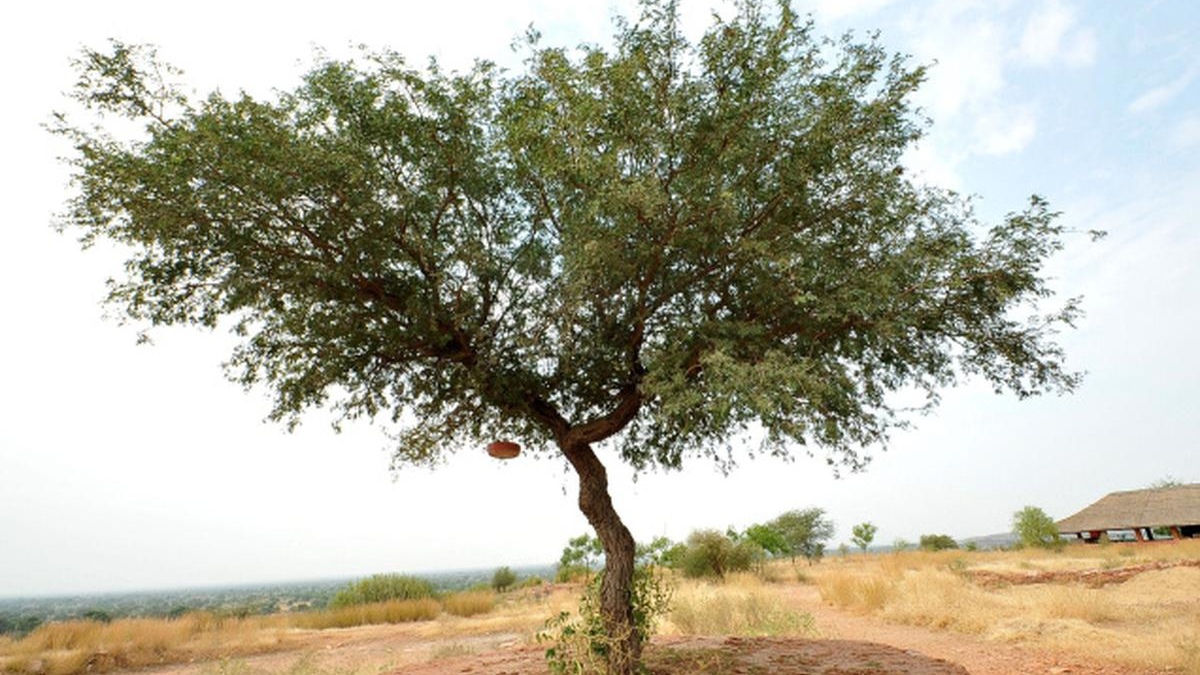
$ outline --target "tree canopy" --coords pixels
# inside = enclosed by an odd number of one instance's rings
[[[637,467],[680,467],[686,452],[727,460],[725,441],[759,427],[773,453],[813,444],[853,467],[902,420],[887,395],[901,389],[936,390],[970,373],[1022,395],[1075,386],[1051,334],[1076,314],[1073,300],[1045,315],[1028,311],[1051,293],[1039,270],[1059,246],[1061,229],[1042,199],[990,228],[976,222],[967,199],[909,179],[901,155],[923,134],[908,98],[925,75],[873,42],[822,41],[785,6],[777,13],[747,2],[735,18],[717,20],[696,45],[683,38],[674,4],[648,2],[638,23],[619,23],[613,47],[545,48],[531,35],[523,71],[507,74],[484,62],[463,74],[413,68],[396,52],[368,53],[359,61],[322,61],[294,89],[267,100],[216,93],[195,101],[177,91],[151,49],[120,44],[83,54],[76,97],[97,112],[145,121],[145,136],[127,143],[63,120],[57,129],[74,140],[77,193],[65,220],[89,241],[105,237],[131,246],[125,277],[113,285],[109,300],[136,319],[156,323],[231,324],[245,339],[230,361],[230,374],[245,386],[264,382],[276,393],[275,417],[293,422],[309,406],[331,403],[348,417],[411,414],[395,448],[399,462],[428,462],[463,441],[512,436],[544,449],[571,429],[590,442],[618,434],[621,458]]]
[[[745,0],[694,41],[685,36],[673,0],[643,0],[638,18],[618,20],[611,45],[545,46],[533,30],[525,37],[522,67],[507,72],[483,60],[465,72],[413,67],[395,51],[365,52],[359,60],[322,60],[293,88],[269,97],[184,94],[151,48],[116,44],[81,56],[75,97],[100,124],[59,116],[53,128],[72,141],[75,186],[64,222],[88,243],[102,238],[122,244],[130,257],[108,300],[139,323],[229,326],[243,339],[229,360],[229,375],[244,386],[264,385],[274,393],[273,417],[293,424],[312,406],[331,405],[345,417],[389,420],[398,425],[395,463],[428,463],[464,445],[505,437],[567,460],[580,476],[580,506],[603,543],[607,570],[601,600],[611,635],[630,634],[634,540],[611,507],[605,470],[591,446],[610,439],[619,458],[637,469],[681,467],[687,454],[729,465],[735,440],[758,436],[769,453],[788,457],[799,448],[822,448],[831,464],[858,468],[905,418],[894,392],[923,392],[932,407],[941,388],[973,375],[1020,396],[1076,387],[1053,335],[1078,314],[1075,299],[1043,308],[1052,293],[1042,267],[1062,245],[1062,227],[1041,197],[996,224],[979,223],[968,199],[911,178],[902,161],[926,125],[909,100],[925,73],[870,39],[824,40],[787,5]],[[634,635],[613,668],[630,673],[638,650]],[[141,126],[138,138],[118,138],[105,131],[127,120]]]
[[[1013,531],[1021,545],[1029,547],[1052,548],[1060,547],[1064,544],[1055,521],[1041,508],[1034,506],[1027,506],[1013,514],[1012,521]]]

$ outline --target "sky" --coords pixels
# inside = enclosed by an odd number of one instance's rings
[[[68,63],[83,45],[99,47],[109,38],[153,44],[195,90],[267,96],[295,85],[318,47],[337,57],[358,44],[398,50],[417,64],[433,53],[449,67],[466,67],[476,56],[511,62],[510,41],[533,22],[548,44],[605,43],[614,10],[629,14],[634,3],[510,2],[209,2],[182,6],[152,1],[16,3],[0,27],[0,149],[4,233],[0,254],[0,596],[30,596],[277,581],[550,563],[569,538],[587,531],[568,467],[555,460],[491,460],[480,447],[461,447],[442,467],[389,472],[388,441],[381,428],[363,423],[334,434],[325,413],[315,410],[293,434],[264,421],[271,405],[266,391],[245,391],[225,379],[221,366],[235,342],[228,334],[181,328],[155,331],[153,346],[136,345],[136,329],[106,317],[104,280],[120,273],[120,253],[103,245],[87,251],[52,226],[71,193],[62,157],[69,149],[41,128],[74,80]],[[1100,243],[1078,233],[1048,268],[1061,297],[1084,296],[1085,318],[1061,339],[1073,368],[1089,372],[1077,393],[1018,401],[976,381],[945,392],[942,406],[880,449],[866,472],[835,476],[819,458],[745,460],[727,477],[700,460],[677,472],[634,475],[601,446],[616,506],[639,541],[662,535],[678,540],[697,528],[747,527],[794,508],[821,507],[837,525],[836,546],[857,522],[873,521],[880,544],[942,532],[959,538],[1008,531],[1013,511],[1032,504],[1061,519],[1114,490],[1137,489],[1166,477],[1200,482],[1200,362],[1196,350],[1200,308],[1200,4],[1189,2],[953,1],[819,0],[795,3],[826,34],[879,32],[885,46],[932,68],[916,99],[934,126],[906,161],[918,179],[976,196],[979,216],[994,221],[1041,193],[1072,230],[1107,230]],[[694,34],[708,21],[711,0],[682,0],[686,28]]]

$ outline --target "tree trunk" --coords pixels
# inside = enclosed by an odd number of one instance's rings
[[[601,541],[606,559],[600,597],[600,612],[609,642],[607,675],[634,675],[640,658],[642,643],[634,623],[632,592],[635,551],[634,539],[614,509],[609,495],[606,469],[587,443],[561,448],[579,476],[579,506]]]

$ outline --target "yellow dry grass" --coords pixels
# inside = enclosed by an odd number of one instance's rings
[[[515,633],[530,641],[549,616],[572,604],[578,595],[573,591],[532,590],[508,595],[504,603],[498,606],[494,592],[469,592],[446,595],[441,601],[433,599],[398,601],[292,614],[230,618],[197,611],[175,619],[123,619],[105,623],[93,621],[71,621],[46,624],[22,639],[0,638],[0,673],[19,675],[75,675],[86,672],[105,672],[184,662],[237,658],[274,651],[299,648],[320,631],[366,625],[406,623],[416,626],[416,633],[431,640],[494,633]]]
[[[744,636],[813,635],[814,629],[812,617],[786,605],[779,595],[757,578],[750,575],[733,575],[721,584],[692,581],[684,581],[675,589],[670,610],[661,631],[666,634]]]
[[[826,602],[845,609],[876,615],[889,621],[963,632],[998,641],[1015,642],[1063,650],[1106,654],[1108,658],[1129,664],[1175,669],[1188,675],[1200,675],[1200,604],[1195,601],[1195,589],[1200,587],[1200,567],[1179,567],[1143,572],[1127,581],[1094,588],[1071,582],[986,586],[973,583],[970,572],[977,570],[1016,574],[1053,571],[1111,570],[1152,562],[1200,559],[1200,541],[1159,542],[1151,545],[1071,546],[1062,552],[1036,551],[971,553],[954,551],[933,553],[917,552],[858,557],[826,563],[809,572]]]
[[[442,601],[442,605],[446,612],[455,616],[470,617],[491,612],[495,603],[495,593],[488,591],[467,591],[446,596]]]

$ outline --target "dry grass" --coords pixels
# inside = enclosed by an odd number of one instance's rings
[[[396,600],[385,602],[350,606],[320,611],[301,613],[292,616],[291,624],[299,628],[312,629],[345,628],[364,625],[391,624],[433,620],[442,613],[442,605],[431,597],[417,600]]]
[[[453,615],[463,617],[470,617],[491,612],[495,604],[495,593],[488,591],[468,591],[449,595],[443,598],[442,605],[446,612]]]
[[[176,663],[251,655],[292,648],[301,641],[303,632],[371,625],[419,622],[438,623],[444,609],[448,623],[467,616],[478,617],[494,610],[495,596],[490,592],[470,592],[449,595],[441,602],[432,598],[385,602],[294,614],[237,618],[222,617],[202,612],[191,613],[175,619],[123,619],[105,623],[93,621],[71,621],[45,624],[20,640],[0,639],[0,672],[22,675],[75,675],[85,672],[102,672]]]
[[[797,635],[811,635],[815,632],[812,617],[786,605],[777,593],[766,587],[755,577],[748,575],[731,575],[722,585],[695,581],[681,583],[674,594],[671,608],[662,632],[693,635],[762,636]]]
[[[251,654],[282,648],[288,644],[284,617],[221,618],[207,613],[193,613],[177,619],[126,619],[103,623],[92,621],[76,621],[53,623],[40,627],[24,638],[0,645],[0,668],[9,673],[38,673],[42,675],[72,675],[83,671],[101,672],[215,657],[229,652]]]
[[[1157,561],[1200,559],[1200,541],[1159,542],[1152,545],[1070,546],[1064,552],[1034,551],[973,553],[959,552],[915,552],[863,557],[823,564],[811,573],[824,601],[846,609],[876,615],[889,621],[969,633],[997,641],[1014,642],[1058,649],[1105,653],[1109,657],[1133,665],[1173,668],[1189,675],[1200,675],[1200,603],[1195,603],[1195,589],[1200,587],[1200,568],[1180,567],[1142,573],[1125,582],[1096,588],[1074,583],[1047,583],[987,588],[971,582],[971,570],[1016,573],[1113,569]]]

